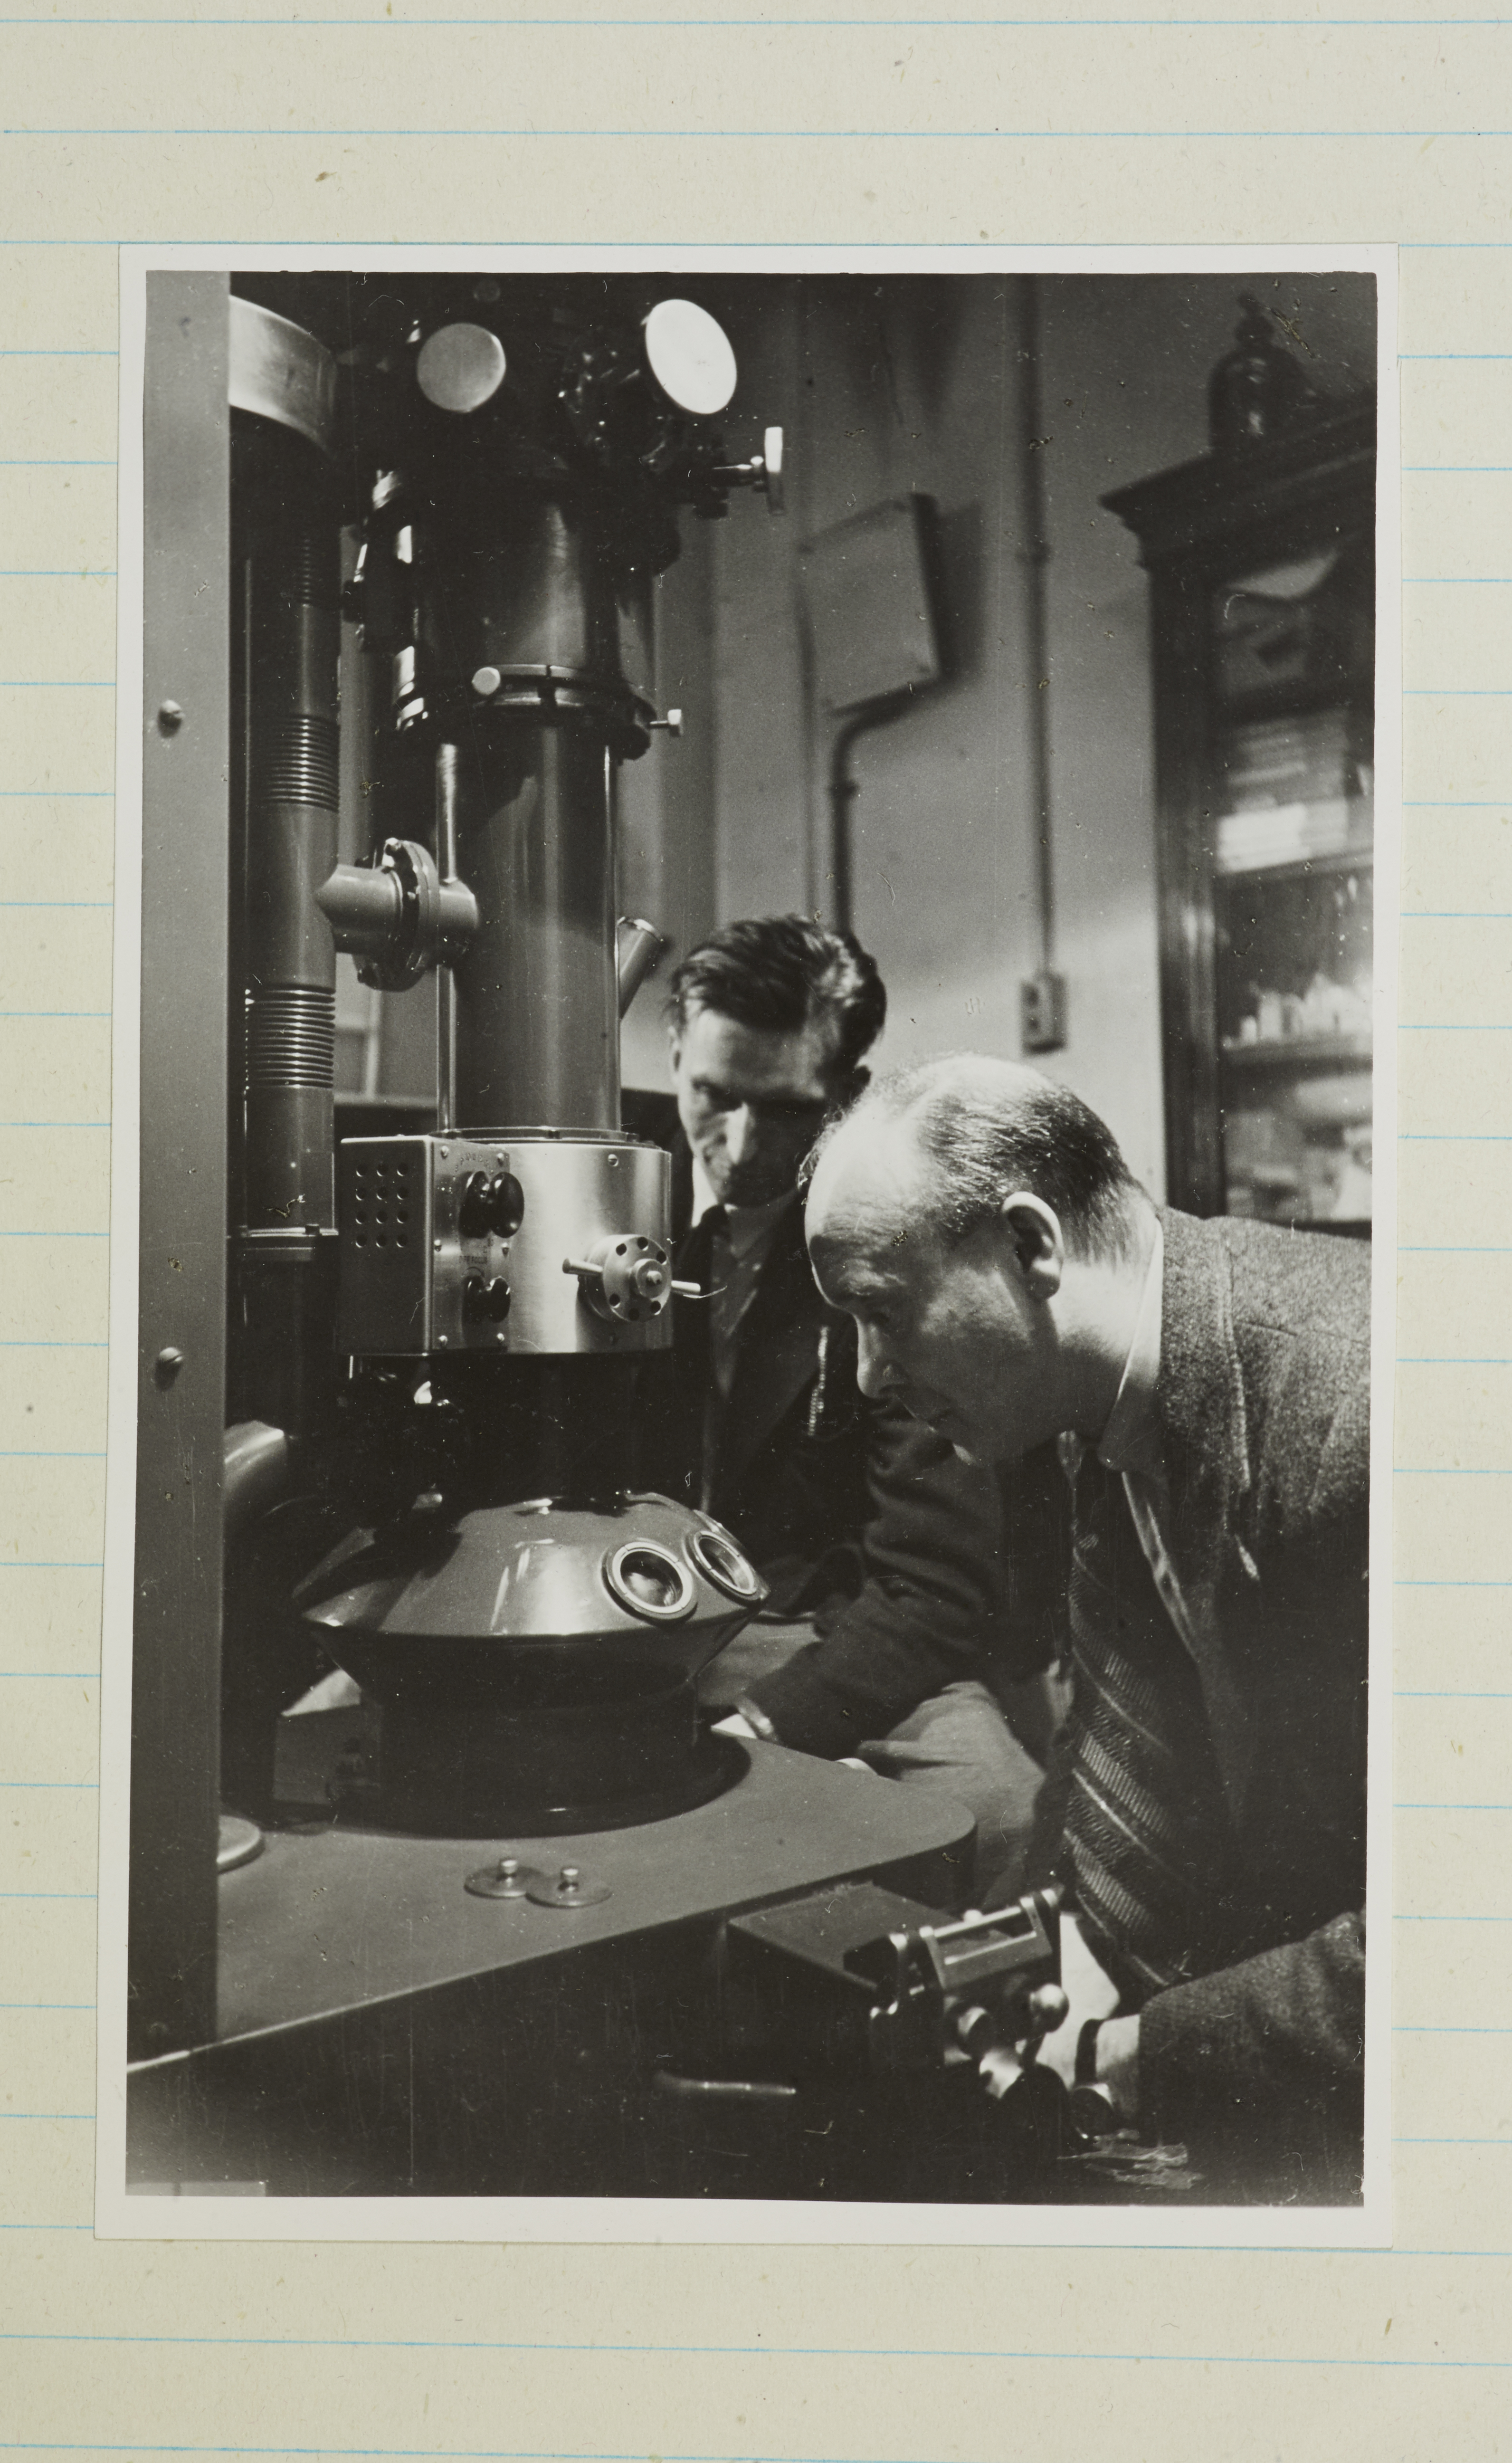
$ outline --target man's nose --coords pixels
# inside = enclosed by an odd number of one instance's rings
[[[858,1328],[857,1367],[857,1384],[865,1399],[877,1400],[896,1382],[896,1369],[888,1358],[885,1347],[874,1330],[862,1326]]]
[[[738,1164],[750,1156],[755,1149],[757,1127],[754,1113],[749,1105],[744,1105],[726,1114],[724,1140],[726,1156],[731,1163]]]

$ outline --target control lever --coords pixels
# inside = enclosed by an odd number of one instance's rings
[[[715,480],[727,485],[744,485],[767,496],[769,512],[775,514],[786,512],[785,454],[784,432],[782,426],[768,426],[764,432],[764,451],[746,462],[717,467],[712,474]]]

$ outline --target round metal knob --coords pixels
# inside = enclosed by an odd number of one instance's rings
[[[672,407],[697,417],[710,417],[724,409],[734,394],[738,372],[734,352],[718,320],[694,302],[677,298],[660,301],[646,316],[642,330],[646,363],[655,385]]]
[[[527,1889],[527,1896],[537,1905],[567,1910],[601,1904],[611,1896],[610,1886],[587,1879],[575,1864],[566,1864],[554,1877],[536,1875]]]
[[[435,406],[455,414],[467,414],[481,407],[496,394],[505,380],[507,360],[503,344],[491,331],[476,324],[461,322],[440,328],[422,344],[416,361],[416,376],[421,391]]]
[[[469,1894],[495,1899],[524,1899],[529,1892],[531,1885],[541,1884],[545,1878],[540,1870],[512,1856],[506,1856],[468,1874],[464,1885]]]

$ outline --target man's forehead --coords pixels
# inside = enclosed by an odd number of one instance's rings
[[[843,1124],[821,1156],[814,1176],[808,1210],[810,1239],[839,1248],[862,1250],[878,1264],[902,1267],[906,1252],[925,1238],[923,1161],[910,1126],[905,1123],[863,1113]]]
[[[753,1087],[792,1087],[806,1093],[828,1074],[833,1038],[822,1021],[792,1030],[767,1029],[746,1025],[717,1011],[702,1007],[691,1010],[681,1034],[687,1060],[693,1068],[732,1081],[737,1079]]]

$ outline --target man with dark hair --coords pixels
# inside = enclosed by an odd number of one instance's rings
[[[1080,1937],[1095,1954],[1048,2056],[1071,2083],[1100,2089],[1111,2117],[1158,2136],[1194,2138],[1252,2194],[1358,2194],[1361,2124],[1370,1357],[1370,1259],[1351,1243],[1155,1208],[1130,1177],[1112,1137],[1070,1092],[1010,1063],[957,1056],[868,1092],[819,1147],[807,1198],[808,1237],[821,1289],[857,1326],[859,1388],[876,1402],[892,1397],[972,1461],[1006,1465],[1058,1432],[1075,1500],[1069,1606],[1075,1693],[1042,1801],[1035,1879],[1055,1867],[1075,1893]]]
[[[864,1057],[885,1020],[886,997],[875,962],[853,938],[797,915],[730,924],[686,958],[673,976],[668,1003],[673,1080],[702,1205],[676,1257],[676,1275],[707,1297],[676,1300],[676,1353],[647,1420],[643,1467],[652,1483],[689,1496],[731,1528],[773,1586],[768,1612],[711,1669],[705,1699],[743,1731],[828,1757],[861,1756],[890,1776],[950,1788],[979,1819],[978,1866],[961,1886],[1017,1885],[1042,1771],[1005,1722],[1003,1704],[1043,1751],[1053,1720],[1041,1668],[1051,1636],[1023,1631],[1016,1605],[1029,1551],[1047,1546],[1048,1523],[1032,1508],[1032,1472],[1015,1487],[1007,1530],[997,1486],[892,1405],[871,1403],[856,1390],[854,1327],[820,1298],[804,1247],[798,1172],[827,1116],[865,1088]]]

